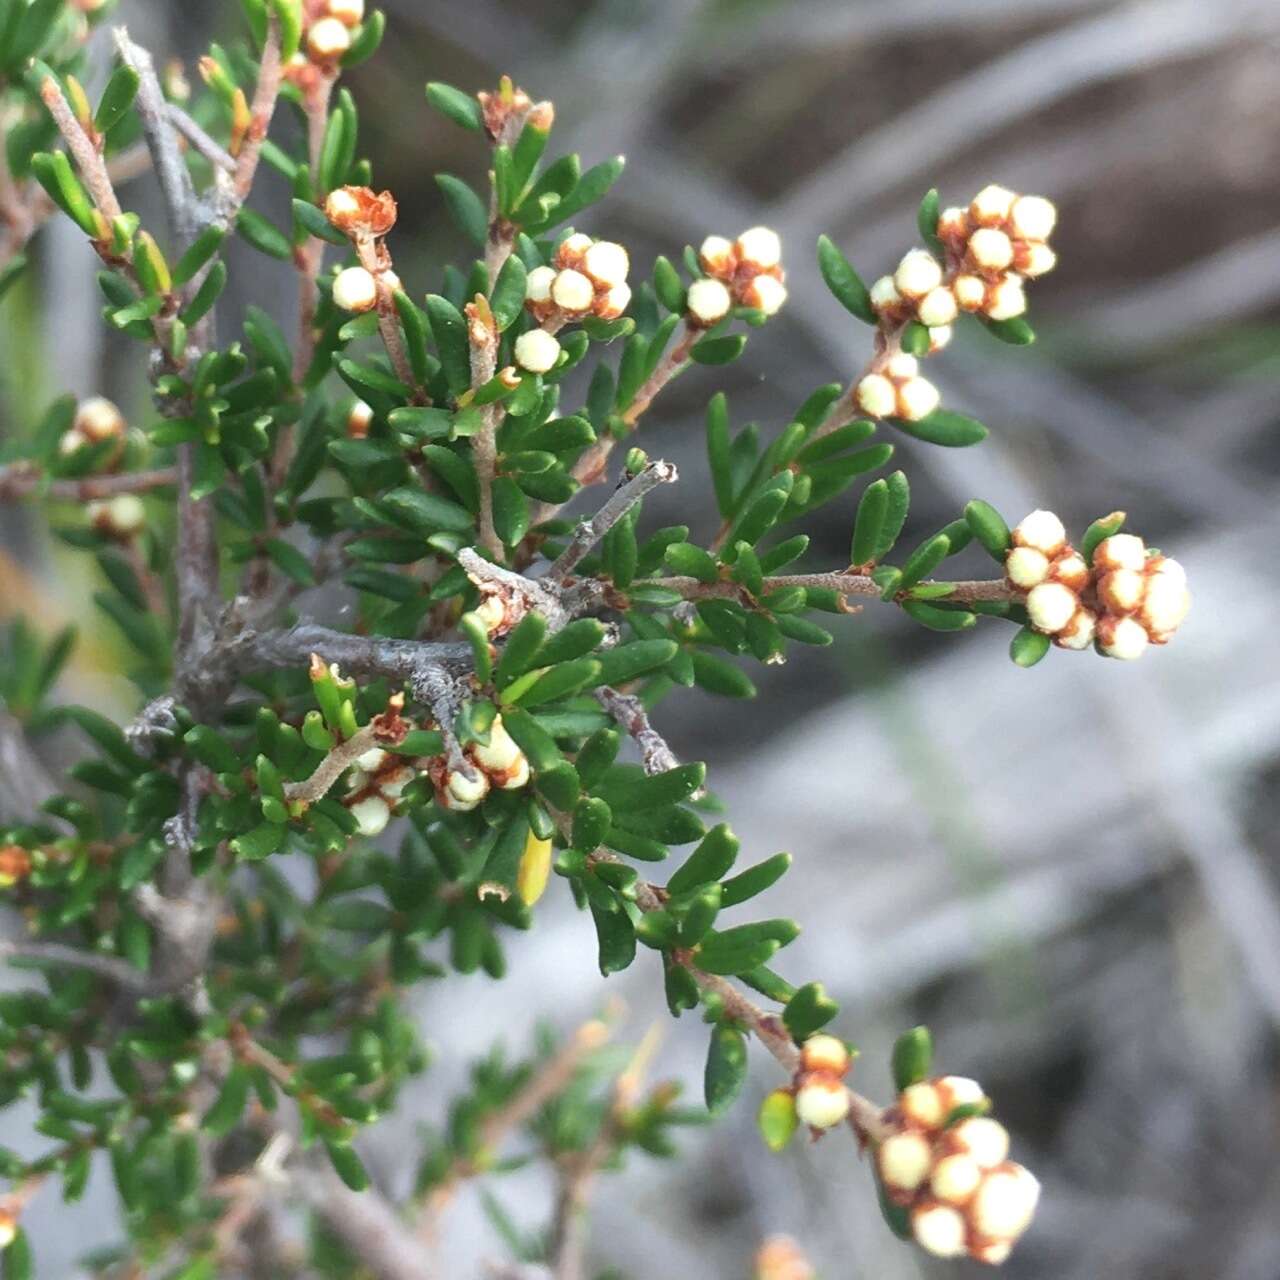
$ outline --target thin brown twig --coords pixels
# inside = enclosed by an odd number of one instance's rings
[[[880,597],[884,589],[867,575],[851,571],[838,571],[829,573],[778,575],[763,579],[761,595],[789,587],[836,591],[845,596]],[[705,583],[689,575],[639,579],[636,585],[664,588],[678,592],[687,600],[712,599],[752,600],[752,596],[741,584],[726,580]],[[950,589],[947,595],[938,598],[945,603],[965,603],[983,601],[1021,601],[1026,594],[1001,579],[945,583]],[[932,580],[918,584],[921,588],[944,585]]]
[[[109,223],[123,213],[115,191],[100,146],[89,136],[72,110],[58,82],[51,76],[46,76],[40,83],[40,96],[65,140],[96,207]]]
[[[46,480],[42,469],[34,462],[23,461],[0,467],[0,500],[25,497],[38,491],[50,499],[85,502],[126,493],[141,493],[176,484],[177,468],[169,467],[148,471],[65,479]]]
[[[279,17],[273,8],[268,7],[269,21],[251,110],[250,123],[236,162],[234,185],[237,198],[242,202],[248,197],[255,177],[262,150],[278,100],[282,83],[281,34]]]

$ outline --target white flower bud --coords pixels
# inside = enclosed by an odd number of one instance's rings
[[[1133,570],[1119,569],[1105,574],[1098,582],[1098,598],[1107,611],[1116,614],[1127,614],[1135,612],[1142,603],[1147,584],[1143,575]]]
[[[372,424],[374,416],[374,410],[368,403],[362,400],[356,400],[352,405],[348,413],[346,427],[348,436],[355,438],[362,438],[366,437]]]
[[[1052,202],[1040,196],[1020,196],[1013,203],[1009,213],[1010,228],[1015,234],[1027,240],[1046,241],[1056,225],[1057,211]]]
[[[362,217],[362,205],[349,188],[336,188],[327,196],[324,206],[324,212],[329,221],[339,227],[345,222],[352,222]]]
[[[996,321],[1002,321],[1012,319],[1024,314],[1027,309],[1027,302],[1023,285],[1020,277],[1010,274],[998,281],[989,291],[984,309],[989,318]]]
[[[593,243],[591,237],[580,231],[565,238],[557,248],[556,261],[562,267],[578,267],[583,256]]]
[[[919,421],[935,411],[940,403],[940,394],[935,385],[923,378],[917,377],[908,380],[898,388],[896,400],[897,416],[906,421]]]
[[[598,286],[607,287],[622,284],[627,278],[629,267],[629,259],[626,249],[620,244],[604,240],[593,243],[586,251],[583,257],[582,269]]]
[[[916,377],[919,372],[919,363],[916,357],[906,352],[897,352],[885,363],[885,372],[888,377],[896,381],[903,381]]]
[[[949,325],[929,327],[929,337],[930,341],[929,354],[935,354],[945,349],[950,343],[954,334],[953,326]]]
[[[773,316],[780,310],[788,295],[785,286],[773,276],[761,273],[751,281],[744,292],[744,301],[746,305],[760,310],[767,316]]]
[[[1006,574],[1011,584],[1024,590],[1029,590],[1044,582],[1048,575],[1050,566],[1048,559],[1042,552],[1030,547],[1014,547],[1009,553],[1005,561]]]
[[[1163,560],[1156,571],[1148,577],[1141,615],[1142,620],[1154,637],[1162,637],[1173,633],[1181,624],[1190,608],[1190,595],[1185,585],[1185,574],[1177,561]]]
[[[402,290],[402,282],[397,273],[390,269],[385,269],[380,272],[380,279],[383,286],[388,290],[392,292],[397,292]]]
[[[842,1122],[848,1114],[850,1103],[848,1091],[845,1085],[839,1081],[820,1076],[806,1080],[797,1091],[795,1097],[796,1114],[801,1122],[817,1129],[828,1129]]]
[[[936,229],[937,235],[943,239],[966,239],[970,230],[967,210],[959,207],[949,207],[940,213]]]
[[[908,252],[900,262],[894,274],[894,282],[900,294],[909,299],[921,298],[940,285],[943,277],[942,268],[932,254],[922,249],[915,249]]]
[[[567,268],[557,273],[552,285],[551,292],[553,300],[558,307],[567,312],[574,313],[584,312],[590,308],[594,297],[594,284],[585,274],[572,268]]]
[[[1039,1200],[1040,1188],[1038,1180],[1021,1165],[1009,1164],[988,1174],[975,1196],[970,1209],[973,1225],[979,1234],[990,1239],[1010,1241],[1020,1236],[1030,1224]]]
[[[0,1252],[8,1248],[16,1238],[18,1227],[18,1223],[9,1211],[2,1211],[0,1215]]]
[[[944,1096],[948,1110],[961,1105],[976,1105],[986,1101],[986,1095],[980,1084],[972,1078],[950,1075],[941,1078],[937,1083]]]
[[[500,789],[507,790],[519,789],[527,785],[530,777],[530,768],[526,757],[520,755],[511,768],[506,771],[506,775],[499,785]]]
[[[850,1058],[847,1048],[841,1040],[828,1034],[818,1034],[809,1037],[802,1045],[800,1050],[802,1067],[807,1071],[824,1071],[842,1075],[849,1066]]]
[[[618,318],[623,314],[630,303],[632,295],[630,287],[625,283],[620,283],[609,288],[607,292],[598,299],[596,305],[596,313],[599,318],[607,320]]]
[[[364,0],[328,0],[327,7],[329,16],[337,19],[349,28],[357,27],[363,22],[365,9]]]
[[[1055,644],[1062,648],[1077,651],[1087,649],[1094,641],[1097,619],[1092,611],[1082,606],[1076,612],[1066,626],[1058,632],[1054,639]]]
[[[540,374],[548,372],[554,368],[560,357],[561,349],[559,342],[554,336],[541,329],[533,329],[521,335],[514,344],[514,357],[518,365],[529,372]]]
[[[483,598],[473,612],[479,619],[487,632],[492,633],[504,624],[506,617],[506,610],[501,600],[495,595],[490,595]]]
[[[732,297],[727,287],[719,280],[712,278],[705,278],[693,282],[687,291],[686,302],[688,311],[696,321],[705,326],[716,324],[727,315],[732,305]]]
[[[490,779],[481,771],[476,769],[476,779],[468,779],[462,772],[449,772],[446,784],[447,806],[450,810],[463,812],[475,809],[487,795],[490,788]]]
[[[767,227],[757,226],[742,233],[737,239],[736,246],[739,257],[745,263],[762,270],[773,268],[781,262],[781,243],[778,234]]]
[[[1144,567],[1146,560],[1146,548],[1143,539],[1136,535],[1119,533],[1111,536],[1101,541],[1095,550],[1093,564],[1096,571],[1103,572],[1118,569],[1127,569],[1140,572]]]
[[[1010,1143],[1008,1131],[999,1122],[988,1117],[971,1117],[960,1122],[948,1131],[948,1141],[954,1148],[964,1151],[981,1169],[991,1169],[1002,1163],[1007,1157]]]
[[[65,432],[60,436],[58,444],[58,451],[61,456],[69,456],[87,445],[87,439],[73,428]]]
[[[725,274],[732,270],[734,257],[734,247],[731,241],[724,236],[712,235],[705,238],[699,250],[699,259],[704,269],[716,275]]]
[[[91,444],[123,436],[126,429],[126,422],[118,407],[106,397],[95,396],[87,399],[80,404],[75,415],[72,429]]]
[[[920,301],[917,310],[917,317],[921,324],[931,327],[949,325],[957,318],[958,306],[953,292],[948,287],[940,286],[927,293]]]
[[[1135,660],[1141,657],[1149,643],[1148,633],[1141,623],[1130,617],[1104,617],[1097,625],[1097,643],[1102,653],[1109,657],[1127,661]]]
[[[350,47],[351,39],[348,27],[336,17],[323,17],[311,25],[307,32],[307,49],[313,61],[324,62],[334,60],[346,53]]]
[[[877,1152],[877,1164],[882,1182],[891,1190],[906,1193],[914,1192],[926,1181],[933,1163],[933,1155],[930,1142],[918,1132],[907,1131],[892,1134],[882,1142]]]
[[[1031,589],[1026,601],[1027,611],[1032,627],[1046,634],[1053,635],[1067,626],[1079,607],[1079,598],[1068,587],[1056,582],[1045,582]]]
[[[862,411],[875,418],[891,416],[895,413],[897,405],[897,389],[887,377],[879,374],[869,374],[856,385],[856,401]]]
[[[977,1261],[993,1266],[998,1266],[1007,1261],[1012,1252],[1012,1243],[1007,1241],[994,1242],[978,1244],[971,1252],[971,1256]]]
[[[975,231],[969,240],[968,251],[970,259],[976,266],[985,270],[1000,271],[1008,267],[1013,259],[1013,246],[1008,234],[994,227],[983,227]]]
[[[900,1096],[898,1104],[905,1118],[911,1123],[927,1129],[933,1129],[941,1125],[947,1113],[944,1101],[935,1083],[925,1081],[914,1084],[905,1089]]]
[[[1021,274],[1030,278],[1038,278],[1053,270],[1057,262],[1057,254],[1043,242],[1032,241],[1015,248],[1015,265]]]
[[[1033,548],[1050,557],[1061,551],[1066,542],[1066,532],[1061,520],[1052,512],[1038,508],[1026,516],[1011,532],[1014,545]]]
[[[1064,555],[1052,565],[1052,575],[1054,580],[1063,584],[1078,593],[1087,586],[1090,579],[1090,571],[1082,556],[1073,551]]]
[[[999,185],[991,184],[981,190],[973,199],[969,208],[969,214],[976,223],[985,226],[993,226],[1004,222],[1009,215],[1016,198],[1015,193]]]
[[[930,1190],[937,1199],[947,1203],[963,1205],[972,1195],[982,1180],[982,1171],[974,1160],[966,1154],[954,1154],[943,1157],[934,1167],[930,1180]]]
[[[927,1252],[941,1258],[954,1258],[965,1254],[967,1230],[963,1216],[954,1208],[931,1201],[927,1201],[913,1209],[911,1216],[911,1229],[917,1244]]]
[[[551,299],[551,289],[557,273],[555,269],[549,266],[543,265],[535,268],[528,273],[526,281],[526,301],[537,303],[545,303]]]
[[[374,837],[382,833],[390,819],[390,808],[386,800],[379,795],[371,795],[351,806],[350,811],[357,824],[357,831],[361,836]]]
[[[882,311],[896,306],[903,301],[892,276],[885,275],[876,280],[869,290],[870,301],[875,310]]]
[[[1182,587],[1187,586],[1187,575],[1184,567],[1177,559],[1161,556],[1157,559],[1146,561],[1150,579],[1160,578],[1165,579]]]
[[[475,743],[472,748],[472,752],[478,764],[484,769],[499,772],[504,772],[513,766],[521,754],[520,749],[507,732],[500,716],[496,716],[491,726],[488,744]]]
[[[341,271],[333,281],[333,301],[342,310],[357,313],[369,312],[376,304],[378,296],[377,284],[372,274],[363,267],[354,266]]]
[[[393,805],[399,800],[403,792],[414,779],[416,775],[412,767],[403,766],[388,773],[384,771],[378,778],[378,790],[389,803]]]
[[[137,494],[120,494],[110,499],[93,502],[88,505],[87,512],[90,522],[109,536],[120,539],[127,539],[137,535],[145,527],[146,519],[145,505]]]
[[[357,758],[356,764],[359,769],[369,774],[376,773],[384,766],[388,758],[388,753],[380,747],[376,747],[365,752]]]
[[[987,289],[985,281],[976,275],[962,274],[955,278],[952,285],[952,290],[958,305],[963,310],[971,312],[981,309],[985,302]]]

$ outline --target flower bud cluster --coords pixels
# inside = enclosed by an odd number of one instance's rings
[[[935,1256],[950,1258],[966,1255],[991,1265],[1003,1262],[1032,1220],[1039,1197],[1039,1181],[1024,1167],[1008,1159],[1009,1135],[1000,1123],[977,1112],[988,1104],[980,1084],[965,1077],[949,1076],[913,1084],[902,1092],[892,1113],[896,1121],[895,1131],[881,1141],[876,1151],[877,1171],[889,1201],[909,1210],[911,1230],[917,1244]],[[952,1119],[959,1108],[962,1118]]]
[[[379,747],[374,747],[360,756],[349,773],[347,795],[344,802],[356,820],[359,834],[368,837],[378,836],[385,828],[404,791],[417,775],[416,770],[405,759]]]
[[[899,351],[883,362],[879,370],[867,374],[857,384],[854,394],[858,407],[872,418],[895,417],[908,421],[917,421],[934,412],[940,403],[940,394],[934,384],[919,375],[919,362],[915,357]]]
[[[99,533],[114,540],[127,542],[142,532],[146,524],[146,510],[142,499],[137,494],[123,493],[108,499],[98,500],[88,503],[86,510],[90,525]]]
[[[1013,319],[1026,311],[1025,280],[1044,275],[1055,267],[1057,257],[1047,243],[1058,217],[1054,205],[1042,196],[1020,195],[993,183],[978,193],[966,208],[948,208],[940,214],[936,231],[947,252],[951,291],[960,310],[979,312],[996,321]]]
[[[566,321],[590,314],[604,320],[618,319],[631,301],[631,289],[627,283],[629,256],[624,246],[611,241],[594,239],[584,233],[574,233],[565,238],[556,249],[552,265],[538,266],[528,273],[526,285],[526,307],[540,324],[553,317]]]
[[[117,448],[111,452],[117,457],[123,445],[127,427],[123,414],[113,402],[103,397],[90,397],[79,404],[71,426],[59,439],[59,453],[68,456],[87,446],[109,441],[116,441]]]
[[[334,67],[351,47],[353,31],[365,20],[365,0],[315,0],[306,6],[309,11],[309,21],[305,36],[306,58],[312,63],[326,69]]]
[[[1149,644],[1166,644],[1186,616],[1190,603],[1185,572],[1179,562],[1147,550],[1141,537],[1117,533],[1102,540],[1095,550],[1091,567],[1067,540],[1063,524],[1053,512],[1034,511],[1012,531],[1013,544],[1006,558],[1006,577],[1013,586],[1027,593],[1026,604],[1030,625],[1060,647],[1081,650],[1093,644],[1103,655],[1132,661],[1141,655]]]
[[[800,1047],[800,1067],[794,1080],[796,1117],[803,1123],[817,1130],[829,1129],[842,1122],[849,1113],[851,1096],[843,1078],[851,1065],[851,1057],[845,1044],[834,1036],[819,1034],[808,1038]]]
[[[735,305],[751,308],[770,316],[775,315],[786,301],[785,274],[781,265],[781,243],[778,234],[770,228],[759,226],[745,231],[733,241],[718,235],[707,236],[699,251],[699,261],[707,276],[692,283],[687,292],[687,319],[697,327],[711,327],[723,320]]]
[[[473,810],[485,799],[492,787],[501,790],[514,790],[526,786],[530,777],[528,760],[506,730],[500,716],[496,716],[490,728],[488,744],[472,743],[464,750],[468,760],[474,767],[474,778],[469,778],[460,770],[450,770],[445,759],[441,758],[432,761],[429,770],[436,789],[437,802],[444,808],[461,812]]]

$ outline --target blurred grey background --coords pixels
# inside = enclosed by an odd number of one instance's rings
[[[761,904],[806,926],[780,968],[795,982],[821,977],[845,1006],[837,1029],[860,1044],[859,1088],[887,1100],[887,1049],[905,1025],[931,1023],[944,1069],[981,1078],[1015,1135],[1015,1153],[1046,1181],[1042,1213],[1006,1273],[1057,1280],[1276,1280],[1280,1273],[1276,1028],[1280,1018],[1280,893],[1276,866],[1280,729],[1275,562],[1280,350],[1280,6],[1273,0],[719,0],[457,0],[386,0],[391,34],[379,59],[351,76],[376,177],[400,198],[396,266],[419,294],[462,249],[430,175],[442,168],[480,183],[486,163],[476,140],[428,112],[421,84],[435,77],[475,91],[508,72],[533,95],[556,100],[558,149],[629,157],[627,175],[584,227],[628,244],[636,275],[689,242],[767,222],[783,235],[791,302],[730,371],[694,370],[663,396],[644,424],[645,447],[680,464],[683,482],[651,516],[712,531],[700,417],[710,392],[727,387],[735,419],[778,429],[809,390],[861,367],[870,336],[825,293],[812,258],[816,234],[829,231],[868,279],[888,270],[915,240],[914,205],[930,185],[957,204],[993,180],[1058,202],[1060,268],[1032,291],[1038,346],[1014,351],[969,326],[929,369],[949,402],[992,426],[986,445],[958,452],[901,444],[916,499],[909,534],[931,532],[980,495],[1013,519],[1046,504],[1076,530],[1112,508],[1189,569],[1196,606],[1176,642],[1130,666],[1057,651],[1032,673],[1008,663],[1006,623],[939,640],[885,608],[836,621],[837,644],[759,673],[759,704],[683,697],[655,717],[682,758],[707,760],[749,861],[790,848],[797,867]],[[759,1238],[783,1230],[802,1240],[826,1280],[978,1274],[976,1265],[935,1267],[882,1229],[865,1169],[843,1136],[769,1157],[754,1135],[754,1105],[778,1077],[761,1054],[746,1097],[724,1124],[688,1134],[679,1166],[634,1161],[599,1194],[593,1260],[630,1276],[746,1277]],[[658,967],[647,958],[601,988],[590,926],[553,884],[532,933],[512,942],[509,980],[466,979],[421,993],[421,1020],[439,1060],[411,1094],[414,1116],[437,1120],[468,1059],[500,1034],[520,1050],[539,1015],[567,1028],[621,994],[635,1037],[663,1012]],[[87,250],[66,226],[42,239],[37,323],[0,311],[4,414],[22,422],[56,389],[106,390],[136,413],[146,404],[140,368],[103,337]],[[47,628],[83,612],[85,570],[48,542],[36,513],[3,511],[5,608],[26,607]],[[238,5],[124,0],[123,15],[156,50],[193,57],[205,41],[237,32]],[[472,1195],[449,1218],[442,1275],[469,1277],[502,1251]],[[45,1196],[37,1210],[68,1253],[109,1231],[114,1207],[104,1179],[74,1217]],[[690,1018],[668,1026],[660,1067],[699,1092],[704,1030]],[[293,299],[286,271],[238,249],[242,295],[278,310]],[[387,1186],[403,1187],[416,1156],[408,1124],[374,1135],[372,1165]],[[849,494],[814,523],[813,565],[844,564],[854,501]],[[68,694],[127,714],[128,689],[105,678],[92,650],[72,672]],[[525,1227],[544,1221],[550,1191],[533,1172],[492,1187]],[[23,1142],[12,1114],[0,1119],[0,1142]]]

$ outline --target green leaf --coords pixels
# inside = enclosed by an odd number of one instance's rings
[[[569,697],[594,684],[599,683],[600,663],[594,659],[581,658],[548,669],[520,691],[507,690],[506,698],[527,709]]]
[[[818,261],[823,278],[835,298],[853,315],[869,324],[875,325],[879,320],[871,303],[869,291],[855,270],[829,237],[822,235],[818,241]]]
[[[940,206],[939,191],[933,187],[923,197],[917,210],[917,226],[928,248],[936,255],[941,257],[944,251],[937,234]]]
[[[788,1002],[783,1012],[783,1020],[795,1041],[800,1044],[832,1020],[839,1011],[839,1005],[827,995],[822,982],[812,982],[799,988]]]
[[[552,210],[550,221],[557,224],[564,222],[603,198],[620,176],[625,166],[625,157],[617,156],[594,166],[585,173],[573,188]]]
[[[709,883],[717,882],[734,865],[741,843],[725,824],[720,824],[710,830],[668,882],[667,889],[670,896],[677,896]]]
[[[792,854],[781,852],[724,881],[722,886],[721,907],[726,910],[763,893],[783,876],[792,864]]]
[[[973,534],[994,560],[1003,565],[1006,559],[1011,543],[1010,531],[1005,521],[994,507],[983,501],[974,499],[967,504],[964,511],[964,518]]]
[[[228,274],[227,268],[224,262],[216,261],[192,299],[181,312],[181,320],[189,328],[193,327],[214,305],[226,285]]]
[[[1051,643],[1049,637],[1024,626],[1014,636],[1010,645],[1010,656],[1016,665],[1025,668],[1032,667],[1042,660],[1048,652]]]
[[[3,1280],[34,1280],[34,1260],[28,1236],[24,1228],[18,1226],[11,1242],[3,1252]]]
[[[206,228],[196,239],[181,257],[173,270],[173,284],[180,287],[190,282],[218,251],[224,240],[227,233],[225,227],[214,224]]]
[[[682,803],[703,787],[707,770],[704,764],[695,761],[658,774],[626,774],[606,779],[598,789],[599,795],[604,798],[615,812],[632,812],[657,809]]]
[[[31,159],[32,172],[53,201],[75,222],[86,235],[96,239],[100,231],[97,213],[87,193],[74,173],[66,152],[37,152]]]
[[[746,925],[720,932],[714,932],[703,941],[695,953],[695,964],[708,973],[720,975],[738,975],[767,963],[782,945],[778,939],[760,931],[760,926]]]
[[[966,447],[979,443],[988,436],[988,429],[976,420],[950,410],[938,409],[926,417],[913,422],[891,417],[886,420],[906,434],[922,441],[946,447]]]
[[[900,344],[903,351],[918,358],[922,358],[929,354],[931,343],[929,329],[917,321],[909,321],[904,327],[900,336]]]
[[[725,1113],[739,1094],[745,1082],[748,1062],[746,1038],[737,1027],[722,1023],[713,1027],[704,1072],[704,1094],[708,1112],[714,1117]]]
[[[499,272],[490,297],[490,305],[499,331],[506,331],[523,312],[527,274],[524,264],[516,254],[510,254]]]
[[[444,530],[467,534],[474,528],[474,518],[466,508],[440,495],[408,486],[401,486],[386,493],[382,500],[385,505],[423,531]]]
[[[28,264],[28,258],[23,254],[17,254],[7,262],[0,266],[0,299],[2,299],[9,290],[17,281]]]
[[[950,539],[944,534],[939,534],[927,540],[915,549],[902,568],[898,584],[898,590],[909,588],[926,577],[946,558],[950,551]]]
[[[597,932],[599,968],[603,976],[624,970],[634,961],[636,945],[636,933],[630,917],[619,907],[612,910],[603,910],[593,901],[590,907]]]
[[[250,1073],[244,1065],[237,1063],[231,1067],[219,1093],[213,1104],[203,1117],[201,1125],[206,1131],[220,1137],[226,1135],[238,1124],[248,1100],[250,1085]]]
[[[713,654],[698,650],[691,653],[695,681],[699,686],[722,696],[746,699],[756,696],[756,688],[748,676],[739,668]]]
[[[883,479],[874,482],[864,490],[857,511],[851,545],[850,560],[851,565],[860,566],[872,563],[881,544],[889,506],[889,490],[887,481]]]
[[[917,1026],[900,1035],[894,1045],[891,1062],[893,1078],[896,1090],[900,1093],[911,1085],[925,1080],[929,1075],[932,1066],[933,1050],[931,1035],[927,1027]]]
[[[450,174],[437,173],[435,180],[443,195],[449,212],[455,223],[471,242],[478,247],[484,245],[488,235],[488,214],[482,200],[468,184]]]
[[[601,683],[614,686],[626,683],[671,661],[679,650],[676,643],[666,639],[638,640],[604,651],[598,655]]]
[[[966,610],[942,608],[919,600],[906,599],[901,602],[901,607],[906,614],[929,629],[941,632],[955,632],[970,629],[977,624],[977,615]]]
[[[484,132],[483,112],[477,99],[450,85],[440,82],[428,82],[426,86],[426,96],[429,103],[447,117],[462,127],[478,132]]]
[[[778,1088],[766,1095],[761,1104],[757,1117],[757,1126],[762,1139],[769,1150],[776,1153],[784,1149],[796,1132],[799,1123],[795,1108],[794,1095],[789,1089]]]
[[[140,83],[140,75],[130,66],[122,64],[115,69],[105,88],[94,116],[94,127],[100,134],[105,134],[119,122],[132,105]]]
[[[982,318],[983,325],[992,336],[1009,345],[1020,346],[1027,346],[1036,342],[1036,334],[1024,317],[1020,317],[998,321]]]
[[[727,397],[720,391],[709,402],[706,418],[706,431],[707,451],[718,509],[721,516],[727,519],[734,513],[734,492],[733,471]]]
[[[666,257],[660,255],[655,262],[653,277],[654,290],[659,301],[666,310],[678,316],[683,316],[686,309],[686,290],[676,269]]]
[[[238,857],[248,860],[260,860],[279,850],[284,845],[287,827],[270,822],[265,822],[230,841],[230,849]]]
[[[876,560],[882,559],[895,545],[900,535],[908,514],[910,498],[910,488],[904,472],[898,470],[885,479],[888,491],[888,505],[884,520],[880,541],[872,558]]]
[[[345,246],[349,243],[346,235],[333,225],[322,210],[313,203],[295,198],[292,202],[292,210],[295,223],[311,236],[334,245]]]
[[[482,879],[514,890],[529,833],[529,821],[523,813],[518,813],[500,833],[483,866]]]
[[[293,247],[289,238],[262,215],[250,208],[244,206],[237,215],[236,230],[254,248],[267,255],[283,261],[292,261]]]
[[[716,366],[727,364],[738,358],[745,348],[747,340],[744,335],[736,334],[715,337],[711,336],[700,339],[690,350],[690,358],[701,365]]]
[[[342,69],[350,69],[360,65],[374,55],[382,44],[386,29],[386,17],[382,10],[375,10],[368,14],[356,32],[349,48],[341,59]]]
[[[303,18],[301,0],[268,0],[279,21],[281,36],[281,48],[280,55],[283,62],[287,64],[298,52],[301,36]]]
[[[513,547],[520,543],[528,533],[530,522],[530,513],[528,501],[517,483],[508,476],[498,476],[492,485],[493,515],[495,528],[504,543]]]
[[[426,308],[437,350],[449,389],[456,397],[470,386],[470,352],[465,320],[461,312],[447,299],[440,295],[432,294],[426,297]]]
[[[339,1177],[352,1191],[364,1191],[369,1185],[368,1175],[359,1156],[349,1144],[325,1136],[323,1141],[332,1166]]]
[[[547,622],[539,613],[529,613],[520,621],[507,638],[494,672],[494,684],[499,691],[504,690],[519,676],[526,672],[546,635]]]
[[[574,847],[589,852],[600,846],[607,836],[612,823],[612,812],[607,802],[599,797],[585,797],[574,811],[572,823],[572,839]]]

